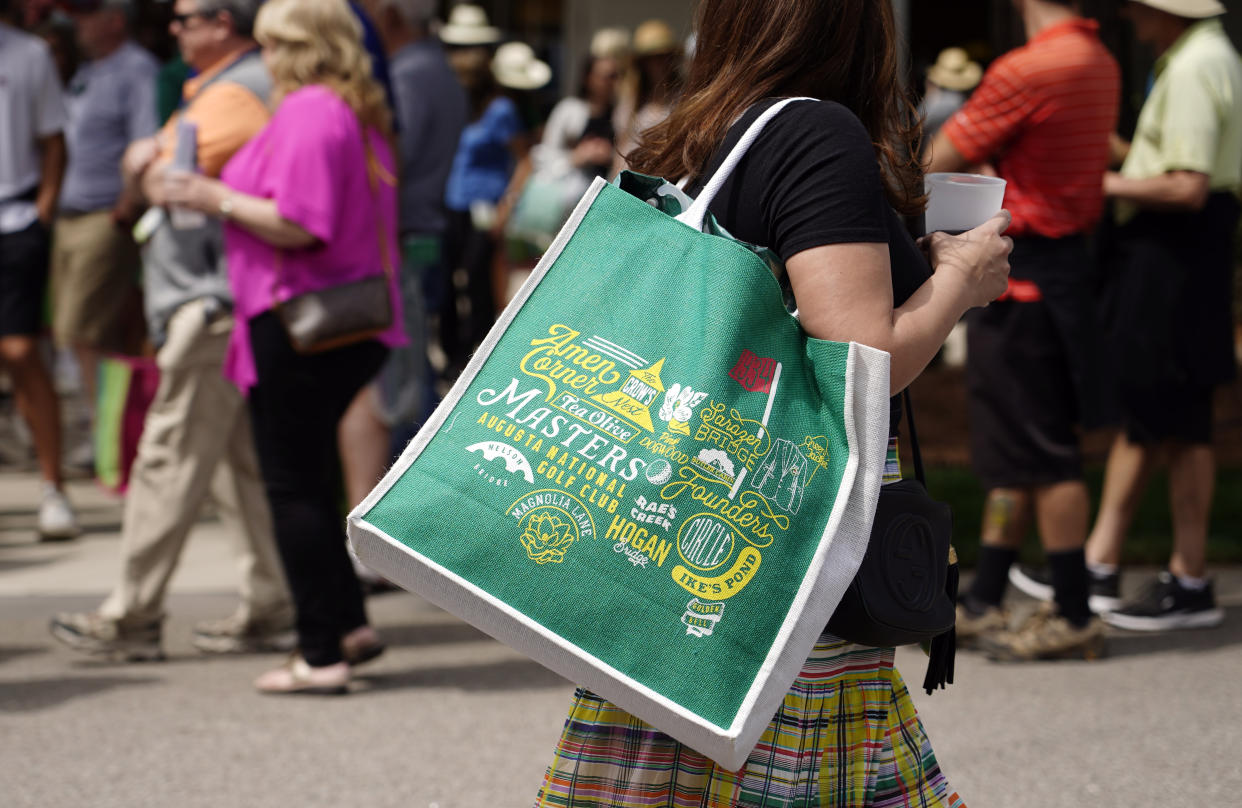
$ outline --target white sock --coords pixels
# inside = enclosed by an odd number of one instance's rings
[[[1176,580],[1181,587],[1187,590],[1196,591],[1202,591],[1207,587],[1208,581],[1207,577],[1199,578],[1179,575],[1175,575]]]
[[[1119,570],[1119,565],[1087,561],[1086,564],[1087,569],[1093,576],[1098,578],[1117,574]]]

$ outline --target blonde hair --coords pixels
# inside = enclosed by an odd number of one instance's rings
[[[383,89],[373,77],[371,59],[363,47],[361,25],[344,0],[268,0],[261,6],[255,25],[255,37],[269,52],[267,62],[273,78],[273,102],[277,105],[286,94],[308,85],[323,85],[332,90],[351,108],[363,126],[377,129],[386,136],[391,133],[391,116]]]

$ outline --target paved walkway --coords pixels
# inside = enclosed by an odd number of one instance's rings
[[[207,518],[196,528],[173,586],[166,632],[168,663],[112,666],[82,657],[54,643],[46,633],[47,617],[58,610],[92,608],[102,599],[116,571],[119,503],[87,482],[70,488],[88,532],[70,544],[37,544],[33,532],[37,482],[30,474],[0,473],[0,803],[8,808],[103,806],[333,806],[475,808],[530,805],[564,718],[572,686],[416,596],[396,593],[371,599],[371,615],[391,644],[390,652],[362,672],[350,697],[337,699],[260,697],[248,684],[278,657],[201,658],[187,642],[193,621],[228,613],[235,577],[219,525]],[[1053,806],[1237,805],[1242,786],[1242,569],[1218,570],[1218,585],[1229,614],[1225,627],[1211,631],[1150,636],[1114,635],[1108,658],[1100,662],[999,666],[967,653],[959,656],[957,685],[932,697],[916,694],[916,701],[950,779],[973,808],[1042,808]],[[903,648],[898,664],[913,683],[922,679],[920,655]]]

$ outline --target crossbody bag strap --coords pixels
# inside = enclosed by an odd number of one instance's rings
[[[739,163],[770,121],[790,104],[801,101],[817,101],[818,99],[807,97],[792,97],[783,99],[764,111],[747,129],[738,142],[731,150],[720,167],[707,182],[698,196],[688,209],[676,217],[677,220],[697,230],[703,230],[710,204]]]
[[[914,419],[912,402],[908,386],[903,392],[903,405],[909,428],[911,452],[911,456],[916,478],[920,484],[926,488],[925,474]],[[949,565],[957,565],[958,559],[955,548],[951,543],[949,549]],[[952,586],[954,593],[953,597],[956,598],[956,582]]]
[[[395,273],[393,257],[389,251],[388,229],[384,220],[379,186],[381,182],[392,187],[396,186],[396,177],[383,166],[376,157],[366,128],[362,126],[362,135],[367,164],[368,183],[376,203],[376,228],[379,247],[381,264],[385,277],[391,282]]]
[[[381,182],[390,186],[396,186],[396,177],[379,162],[375,155],[366,128],[359,122],[363,145],[366,156],[368,184],[376,203],[376,213],[375,218],[378,244],[382,269],[385,277],[391,282],[395,274],[394,262],[389,250],[388,229],[384,220],[378,187]],[[285,250],[274,246],[274,256],[275,274],[272,292],[273,296],[273,310],[280,305],[279,288],[283,274]]]
[[[907,387],[902,394],[905,413],[909,428],[909,439],[916,479],[926,487],[925,476],[917,434],[909,388]]]

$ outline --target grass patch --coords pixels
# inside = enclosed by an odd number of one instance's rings
[[[953,510],[955,547],[963,566],[973,566],[977,555],[985,491],[976,476],[967,468],[943,466],[926,468],[928,490],[933,497],[949,503]],[[1127,564],[1162,565],[1166,563],[1171,549],[1171,522],[1168,500],[1167,476],[1162,469],[1155,473],[1138,510],[1126,544],[1123,561]],[[1208,563],[1242,563],[1242,468],[1218,469],[1207,551]],[[1103,469],[1090,469],[1086,475],[1093,508],[1098,505],[1103,475]],[[1023,546],[1023,558],[1033,563],[1042,563],[1042,551],[1033,529]]]

